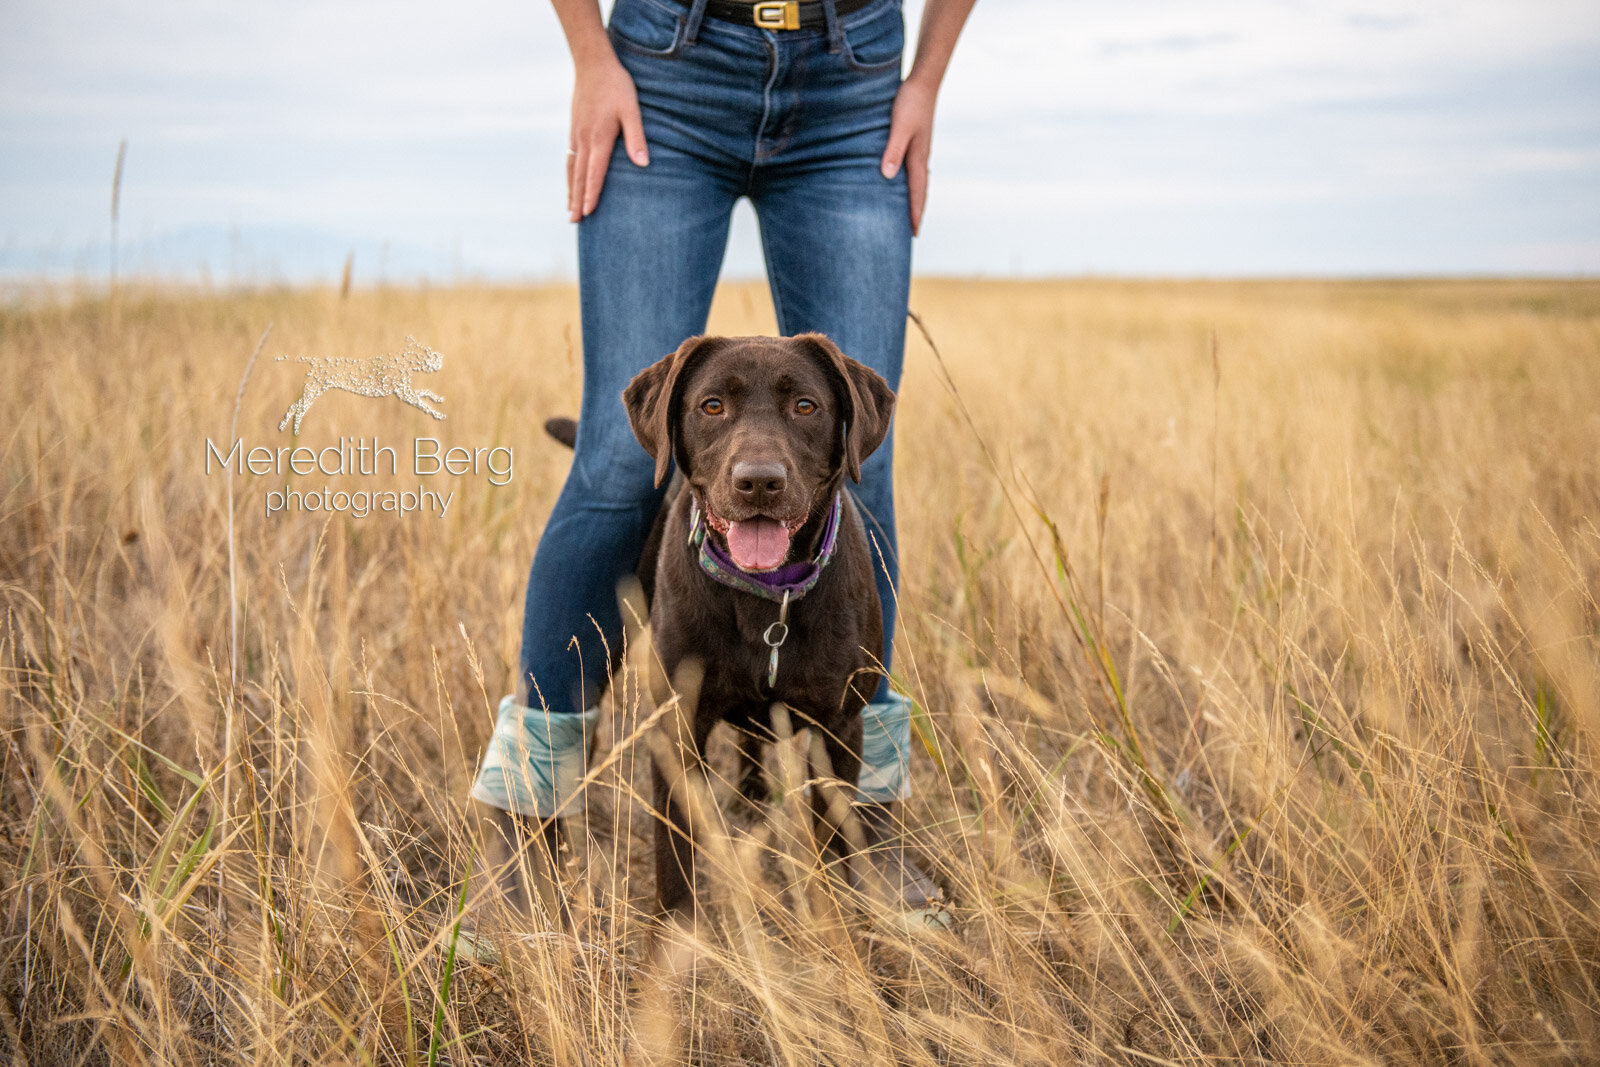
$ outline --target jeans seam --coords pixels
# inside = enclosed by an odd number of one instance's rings
[[[762,145],[763,137],[772,114],[772,91],[777,81],[780,67],[779,52],[774,35],[770,30],[764,32],[770,58],[771,66],[763,91],[761,119],[757,126],[755,143],[753,147],[751,163],[747,176],[746,196],[753,187],[756,169],[762,162]]]
[[[705,15],[705,0],[697,0],[690,5],[690,9],[684,29],[684,40],[683,47],[694,47],[698,42],[698,37]]]

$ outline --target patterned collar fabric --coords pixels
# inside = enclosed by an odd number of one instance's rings
[[[732,588],[781,603],[786,594],[792,599],[799,599],[812,589],[835,551],[843,506],[842,493],[836,492],[824,524],[818,553],[813,560],[790,563],[768,572],[752,572],[741,569],[724,548],[707,535],[706,523],[697,499],[691,495],[691,522],[690,545],[699,547],[698,560],[704,572],[717,581]]]

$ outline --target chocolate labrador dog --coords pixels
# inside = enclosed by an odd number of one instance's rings
[[[862,708],[878,684],[883,631],[869,542],[845,478],[859,481],[861,462],[884,441],[896,398],[884,379],[818,333],[790,337],[694,338],[638,375],[622,394],[633,432],[654,460],[657,486],[678,468],[639,570],[649,603],[655,648],[669,678],[685,660],[697,660],[704,672],[688,726],[675,740],[683,769],[701,775],[707,737],[724,720],[743,730],[741,791],[754,799],[763,792],[758,756],[761,737],[772,736],[770,710],[776,701],[788,706],[796,727],[809,726],[819,733],[831,773],[853,792],[861,760]],[[654,805],[669,817],[656,823],[658,906],[663,914],[693,915],[694,846],[682,792],[659,764],[655,770]],[[811,789],[819,841],[848,860],[849,845],[820,788]]]

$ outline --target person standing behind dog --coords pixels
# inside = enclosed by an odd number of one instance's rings
[[[757,214],[771,292],[781,333],[821,332],[898,388],[904,346],[912,240],[922,220],[935,101],[951,54],[975,0],[927,0],[911,72],[901,81],[904,28],[900,0],[617,0],[605,26],[596,0],[553,0],[576,70],[567,169],[569,214],[577,224],[584,386],[573,464],[538,546],[527,586],[518,693],[505,699],[472,795],[493,808],[509,841],[521,840],[560,809],[585,771],[586,739],[622,628],[615,589],[636,565],[662,497],[648,456],[631,433],[619,396],[636,373],[705,328],[736,201],[748,196]],[[885,837],[895,802],[909,795],[909,704],[884,681],[863,713],[865,742],[858,793],[868,828]],[[891,437],[863,466],[858,496],[873,545],[885,633],[882,660],[887,671],[896,612],[897,549],[893,499]],[[554,820],[544,832],[548,848],[557,842]]]

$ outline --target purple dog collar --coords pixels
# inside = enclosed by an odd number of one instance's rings
[[[752,572],[741,569],[726,551],[707,535],[707,526],[697,499],[691,493],[691,528],[689,544],[698,548],[698,561],[704,572],[723,585],[777,602],[802,597],[812,589],[835,551],[843,504],[842,493],[836,492],[826,518],[818,551],[815,559],[787,564],[768,572]]]

